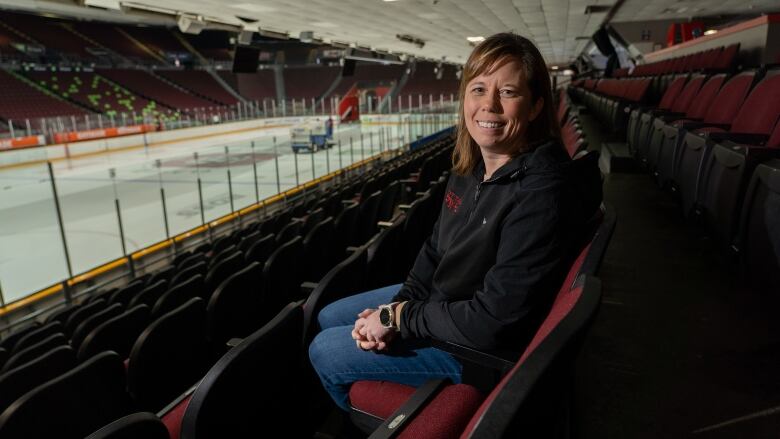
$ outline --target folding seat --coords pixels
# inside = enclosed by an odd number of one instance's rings
[[[171,264],[166,267],[151,274],[151,276],[146,280],[145,287],[158,283],[160,281],[164,281],[167,283],[176,272],[177,271],[176,266]]]
[[[118,290],[112,294],[108,301],[108,304],[112,304],[119,303],[125,305],[139,292],[143,289],[146,283],[144,279],[137,279],[123,287]]]
[[[674,158],[680,145],[677,139],[681,139],[680,128],[684,123],[697,122],[704,119],[712,103],[726,79],[726,74],[718,74],[713,76],[703,85],[683,118],[679,118],[664,124],[662,128],[655,167],[655,176],[659,185],[663,188],[667,186],[671,180],[673,175]]]
[[[720,52],[718,54],[714,61],[709,67],[709,69],[719,72],[728,72],[732,70],[734,66],[734,62],[739,52],[740,47],[740,43],[736,43],[726,47]]]
[[[62,345],[29,362],[24,363],[4,372],[0,376],[0,414],[15,401],[29,391],[42,384],[61,375],[75,367],[77,363],[74,351],[70,346]]]
[[[194,264],[184,268],[172,277],[170,284],[170,289],[198,274],[205,276],[208,271],[208,264],[204,259]]]
[[[313,417],[307,407],[309,403],[301,378],[303,359],[302,339],[303,321],[303,310],[300,303],[290,303],[282,308],[276,316],[229,351],[210,369],[196,389],[186,408],[181,425],[180,439],[238,438],[265,437],[271,429],[281,428],[285,437],[311,437],[315,428],[308,424]],[[291,407],[308,416],[297,417],[295,421],[282,424],[282,420],[287,419]]]
[[[263,278],[261,292],[261,300],[262,314],[260,318],[261,323],[266,322],[291,301],[302,299],[301,284],[304,280],[303,275],[304,268],[301,263],[305,260],[303,253],[303,241],[301,237],[296,237],[281,245],[266,261],[263,268]]]
[[[688,216],[693,210],[699,190],[699,185],[702,164],[707,160],[713,144],[723,140],[755,139],[755,135],[761,136],[765,139],[772,130],[780,112],[780,70],[767,74],[753,89],[747,97],[738,107],[738,111],[733,119],[727,119],[723,125],[703,125],[688,130],[681,144],[674,177],[675,187],[679,193],[684,215]],[[684,124],[683,128],[691,128],[689,124]],[[727,83],[722,90],[726,90]],[[717,104],[717,98],[713,105]]]
[[[101,427],[133,411],[133,404],[125,390],[125,372],[123,362],[115,352],[103,352],[89,359],[68,372],[33,389],[17,400],[0,415],[0,438],[43,438],[80,439]]]
[[[194,297],[203,297],[205,285],[203,274],[197,273],[174,285],[157,300],[151,310],[152,319],[156,319],[162,315],[167,313],[182,305]]]
[[[245,260],[247,263],[252,262],[257,262],[264,263],[270,255],[276,248],[276,234],[268,234],[253,243],[245,254]]]
[[[89,435],[86,439],[171,439],[168,431],[165,425],[155,414],[148,412],[140,412],[128,415],[114,421]]]
[[[208,367],[208,361],[205,325],[205,306],[202,298],[194,298],[183,305],[157,319],[144,330],[133,345],[127,365],[127,389],[138,406],[146,410],[157,411],[165,406],[181,393],[198,381]]]
[[[377,231],[377,217],[382,191],[376,191],[370,195],[367,199],[362,200],[359,206],[359,213],[355,230],[354,231],[357,237],[357,241],[351,244],[367,242]]]
[[[150,317],[150,308],[145,303],[134,307],[121,314],[111,318],[101,323],[89,332],[77,348],[77,356],[80,361],[84,361],[100,352],[110,350],[116,352],[123,359],[128,358],[130,350],[138,337],[148,324]]]
[[[212,267],[222,260],[236,252],[239,249],[233,244],[221,248],[219,251],[212,251],[212,255],[209,259],[209,267]]]
[[[758,165],[751,179],[745,195],[741,216],[737,243],[745,276],[748,282],[757,288],[770,294],[780,290],[780,230],[778,216],[780,209],[780,160],[774,159]]]
[[[186,257],[179,259],[180,258],[175,258],[172,264],[176,267],[176,271],[177,273],[187,269],[192,266],[197,264],[201,262],[207,262],[208,258],[206,257],[205,253],[191,253]],[[171,279],[172,281],[175,275],[173,275]]]
[[[349,397],[352,408],[350,416],[355,425],[366,432],[379,431],[379,436],[411,427],[402,437],[438,438],[453,437],[460,435],[469,418],[468,432],[477,425],[500,425],[500,428],[490,428],[484,437],[519,437],[520,433],[513,428],[535,422],[527,437],[551,437],[550,432],[560,420],[552,419],[559,411],[563,397],[571,381],[576,353],[584,338],[583,334],[596,313],[601,293],[600,282],[594,276],[599,269],[616,224],[614,209],[608,208],[594,217],[593,230],[586,232],[587,237],[576,257],[572,261],[550,310],[533,337],[520,342],[527,343],[516,361],[449,342],[433,341],[433,346],[450,352],[463,361],[463,384],[448,386],[427,405],[410,426],[404,427],[414,416],[420,405],[426,404],[445,383],[440,380],[429,382],[416,390],[412,387],[388,382],[370,381],[358,381],[350,387]],[[484,381],[491,371],[505,376],[499,381]],[[485,384],[494,386],[486,399],[480,398]],[[486,424],[482,424],[485,419],[492,419]],[[505,430],[513,425],[511,433]]]
[[[9,358],[9,354],[7,350],[3,348],[0,348],[0,368],[2,368],[2,367],[8,359]]]
[[[355,202],[348,202],[336,218],[335,223],[336,232],[335,236],[340,243],[333,244],[338,247],[345,248],[350,245],[354,245],[358,244],[359,238],[356,228],[359,216],[359,204]]]
[[[208,299],[215,289],[229,276],[243,268],[246,264],[243,253],[236,251],[235,252],[214,263],[209,270],[205,277],[204,295],[204,299]]]
[[[218,353],[223,353],[227,341],[236,337],[242,338],[254,332],[260,325],[260,288],[262,280],[262,266],[256,262],[252,262],[248,266],[233,274],[220,284],[211,296],[207,305],[207,337]]]
[[[135,295],[129,302],[127,306],[128,309],[140,304],[145,304],[151,307],[156,301],[168,288],[168,279],[160,279],[156,281],[151,280],[145,288]]]
[[[238,250],[245,254],[246,254],[250,247],[258,240],[262,237],[261,233],[259,231],[255,231],[248,234],[243,237],[237,246]]]
[[[560,291],[550,312],[519,360],[484,400],[477,389],[466,384],[452,384],[433,382],[419,388],[402,406],[391,412],[385,407],[375,407],[384,413],[385,420],[371,437],[390,437],[395,434],[400,438],[434,438],[439,439],[463,437],[476,438],[519,437],[555,437],[568,431],[564,407],[566,395],[570,390],[574,361],[587,331],[598,310],[601,294],[601,285],[598,278],[584,275]],[[350,394],[358,398],[374,390],[365,381],[354,384]],[[398,387],[391,383],[384,383],[390,387]]]
[[[92,295],[81,304],[88,303],[101,299],[108,301],[115,292],[119,290],[119,288],[112,288],[98,291]]]
[[[48,315],[46,318],[44,323],[46,324],[50,323],[54,321],[59,321],[63,326],[63,330],[68,317],[81,306],[76,304],[70,304],[72,305],[67,305]]]
[[[217,255],[225,250],[231,246],[236,245],[236,239],[231,235],[223,236],[218,238],[213,242],[211,252],[212,256]]]
[[[714,237],[724,251],[729,251],[735,237],[742,205],[742,200],[750,178],[758,164],[773,158],[780,158],[780,123],[777,123],[768,141],[762,145],[760,141],[750,144],[743,142],[738,143],[727,140],[714,144],[711,153],[703,165],[695,212],[703,221],[706,228]]]
[[[387,221],[392,220],[396,205],[400,195],[401,186],[399,180],[394,180],[383,188],[379,202],[376,217],[377,221]]]
[[[3,348],[10,352],[21,337],[23,337],[29,333],[39,328],[42,325],[37,321],[33,321],[21,325],[15,330],[1,340],[0,341],[0,348]]]
[[[0,373],[3,373],[16,367],[39,357],[60,346],[67,345],[67,338],[61,333],[55,333],[45,339],[22,350],[10,356],[1,369],[0,368]]]
[[[675,77],[664,93],[657,107],[653,108],[645,108],[639,107],[631,111],[629,122],[629,130],[627,134],[628,146],[640,159],[646,158],[647,148],[647,142],[650,131],[652,120],[658,112],[670,111],[678,96],[682,91],[688,80],[688,75],[680,75]]]
[[[22,350],[27,348],[55,334],[63,332],[63,326],[58,320],[39,327],[28,333],[19,339],[10,351],[10,355],[14,355]]]
[[[302,222],[298,221],[293,221],[282,227],[276,235],[276,245],[286,242],[295,237],[301,235],[302,226]]]
[[[404,222],[405,217],[401,216],[391,224],[383,226],[383,230],[374,238],[368,243],[366,289],[370,290],[384,286],[400,283],[405,280],[407,273],[401,273],[400,242],[404,239],[402,235]]]
[[[668,112],[660,110],[653,112],[652,119],[649,126],[649,130],[645,147],[646,152],[644,158],[646,164],[649,171],[653,173],[657,164],[659,152],[663,143],[663,127],[669,122],[686,116],[687,111],[698,94],[706,78],[704,75],[693,75],[676,98]]]
[[[345,247],[337,248],[334,244],[336,241],[334,221],[332,217],[328,217],[313,226],[303,240],[303,245],[305,258],[304,279],[315,281],[319,281],[335,264],[344,254]]]
[[[367,290],[366,286],[367,246],[363,246],[356,249],[344,260],[336,265],[318,282],[305,282],[302,287],[309,291],[304,307],[304,346],[308,346],[311,341],[319,330],[316,317],[323,307],[339,299]]]
[[[84,338],[95,328],[104,322],[123,313],[124,308],[121,304],[115,303],[92,315],[87,318],[79,324],[71,336],[70,341],[71,346],[78,350]]]
[[[399,257],[400,271],[407,274],[411,269],[414,262],[424,242],[430,235],[432,230],[429,227],[435,220],[436,213],[434,211],[437,206],[433,206],[433,201],[430,190],[414,201],[409,205],[401,205],[400,208],[404,213],[405,217],[403,233],[403,238],[400,243]]]

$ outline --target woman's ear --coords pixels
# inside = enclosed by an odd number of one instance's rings
[[[534,104],[531,110],[531,115],[530,113],[529,121],[534,121],[536,118],[541,112],[544,107],[544,98],[539,97],[537,100]]]

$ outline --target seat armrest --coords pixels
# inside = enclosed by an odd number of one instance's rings
[[[352,199],[347,199],[349,200],[341,200],[342,205],[345,207],[350,207],[353,205],[358,204],[358,202]]]
[[[727,129],[731,126],[727,124],[719,124],[707,123],[700,121],[688,121],[690,122],[685,122],[679,127],[688,131],[693,130],[700,128],[709,127],[715,127],[720,128]]]
[[[243,338],[231,338],[231,339],[227,341],[226,345],[230,348],[232,348],[236,346],[242,342],[243,340]]]
[[[319,283],[306,281],[307,282],[303,282],[300,286],[301,292],[302,292],[304,296],[308,296],[310,294],[315,290]]]
[[[765,145],[769,138],[768,136],[763,134],[745,133],[721,132],[713,132],[708,135],[709,140],[720,143],[725,141],[729,141],[737,144],[759,146]]]
[[[504,373],[510,370],[516,363],[497,355],[482,351],[455,343],[436,340],[432,340],[432,346],[438,349],[449,353],[458,358],[486,369],[490,369]]]
[[[194,393],[200,383],[200,379],[198,382],[186,390],[158,412],[156,414],[157,417],[161,419],[179,405],[181,402]]]
[[[391,227],[394,223],[390,221],[378,221],[377,224],[378,227],[382,229],[386,229]]]
[[[403,428],[407,424],[425,407],[425,405],[437,395],[445,385],[449,384],[449,379],[439,379],[437,380],[430,380],[418,388],[407,401],[385,420],[369,437],[369,439],[389,439],[397,435]]]
[[[404,212],[408,211],[411,207],[411,205],[409,204],[399,204],[398,207],[400,211]]]

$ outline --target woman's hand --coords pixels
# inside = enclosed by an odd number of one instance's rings
[[[366,309],[358,315],[358,319],[352,332],[352,336],[356,341],[357,346],[364,350],[372,350],[381,351],[387,349],[395,335],[395,331],[382,325],[379,319],[379,312],[374,309]]]

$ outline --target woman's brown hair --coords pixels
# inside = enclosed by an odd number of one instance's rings
[[[539,115],[530,123],[525,133],[525,142],[518,142],[516,151],[513,151],[513,156],[523,152],[525,145],[548,138],[560,138],[560,130],[552,104],[551,84],[545,61],[539,51],[531,41],[521,36],[511,33],[500,33],[491,36],[479,44],[472,52],[464,66],[459,87],[460,101],[456,144],[452,159],[454,172],[463,175],[472,171],[480,157],[479,147],[470,135],[466,127],[464,108],[464,101],[467,84],[476,77],[501,66],[506,62],[514,60],[521,64],[532,95],[532,102],[536,103],[539,98],[543,99],[543,108]]]

